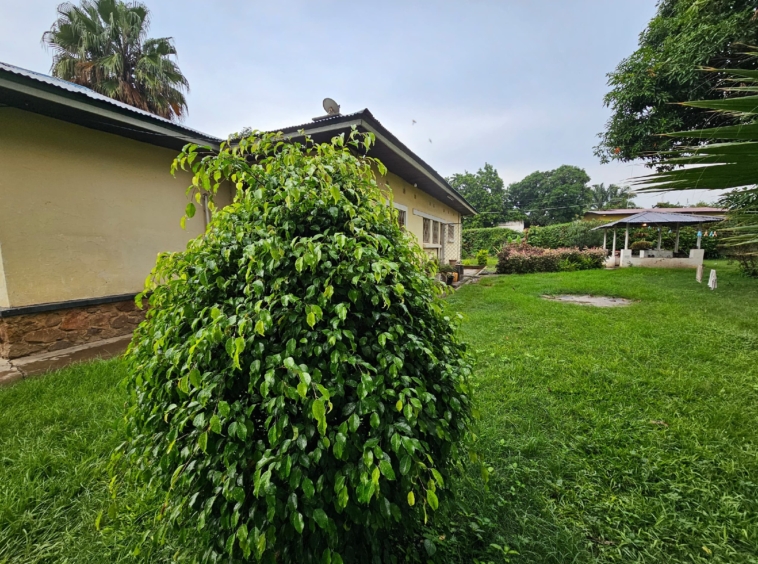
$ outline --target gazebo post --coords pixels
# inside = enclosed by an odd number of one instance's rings
[[[615,259],[616,241],[617,231],[616,227],[614,227],[613,234],[612,248],[612,252],[611,256],[613,259],[613,264],[615,267]]]
[[[603,250],[606,251],[607,251],[607,229],[604,229],[603,232],[604,235],[603,240]]]
[[[627,223],[625,233],[625,239],[624,250],[626,250],[628,249],[629,241],[629,226]]]
[[[659,251],[661,250],[662,236],[662,231],[660,226],[658,229],[658,241],[657,250]]]
[[[676,225],[676,234],[674,251],[675,255],[678,252],[679,248],[680,227],[680,225],[678,222]]]

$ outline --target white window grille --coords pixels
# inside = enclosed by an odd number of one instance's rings
[[[423,243],[430,243],[431,237],[431,220],[427,218],[423,218]]]
[[[403,228],[407,227],[407,211],[398,209],[398,221],[399,225]]]
[[[432,242],[432,244],[440,244],[440,223],[436,221],[433,221]]]
[[[455,225],[453,224],[448,224],[447,227],[447,242],[450,243],[454,243],[455,241]]]

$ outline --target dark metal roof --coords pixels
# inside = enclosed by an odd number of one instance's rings
[[[369,154],[379,159],[390,171],[464,215],[473,215],[477,213],[474,207],[460,194],[438,173],[400,141],[375,118],[368,109],[350,114],[325,117],[303,124],[291,126],[278,130],[292,138],[300,138],[299,132],[304,131],[316,142],[325,142],[342,133],[348,134],[354,125],[360,132],[372,132],[376,137],[376,143]]]
[[[205,145],[218,146],[221,140],[100,94],[90,89],[64,80],[0,62],[0,105],[10,106],[91,128],[153,144],[179,150],[189,142]]]
[[[692,224],[711,223],[723,221],[724,217],[706,216],[699,216],[677,213],[659,212],[645,211],[626,218],[605,224],[595,228],[592,230],[605,229],[622,225],[640,225],[647,224],[652,225],[677,224]]]
[[[585,212],[586,214],[605,215],[620,215],[635,214],[643,212],[669,213],[680,214],[708,213],[715,214],[725,214],[726,210],[714,207],[686,207],[682,208],[653,208],[631,209],[624,209],[592,210]]]

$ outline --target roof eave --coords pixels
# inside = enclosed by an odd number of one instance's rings
[[[321,133],[335,132],[355,127],[374,134],[377,140],[403,159],[408,164],[424,175],[431,182],[441,189],[446,196],[458,204],[457,211],[463,215],[477,215],[477,211],[466,199],[452,188],[435,170],[409,149],[376,120],[367,109],[355,114],[337,117],[298,126],[293,126],[278,130],[290,138],[302,137],[301,131],[304,131],[306,135],[311,136]]]
[[[118,134],[124,137],[137,137],[134,133],[140,133],[141,140],[150,143],[150,139],[154,138],[153,144],[179,146],[189,143],[208,145],[217,149],[222,140],[149,115],[125,110],[115,105],[108,104],[75,92],[71,92],[37,80],[5,71],[0,71],[0,94],[5,93],[10,106],[91,128]],[[88,119],[76,119],[77,116],[83,118],[87,115]]]

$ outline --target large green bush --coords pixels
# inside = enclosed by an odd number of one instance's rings
[[[390,562],[392,553],[416,552],[418,544],[406,541],[443,501],[449,472],[463,458],[471,411],[467,383],[470,367],[454,326],[437,301],[441,286],[425,271],[426,257],[398,225],[392,207],[383,202],[370,166],[382,164],[356,154],[374,139],[353,133],[346,142],[341,136],[326,144],[275,143],[273,136],[247,138],[213,156],[189,145],[174,164],[194,170],[194,184],[213,193],[223,181],[237,186],[234,203],[216,213],[204,236],[190,242],[185,252],[161,255],[146,288],[150,294],[146,321],[138,328],[128,352],[131,374],[127,382],[133,402],[128,414],[129,439],[124,448],[134,473],[166,491],[157,537],[175,527],[203,549],[194,556],[203,561],[326,562]]]
[[[462,232],[461,249],[461,259],[473,258],[479,250],[485,250],[489,253],[497,253],[503,245],[509,242],[520,242],[524,234],[509,229],[494,227],[489,228],[464,229]]]

